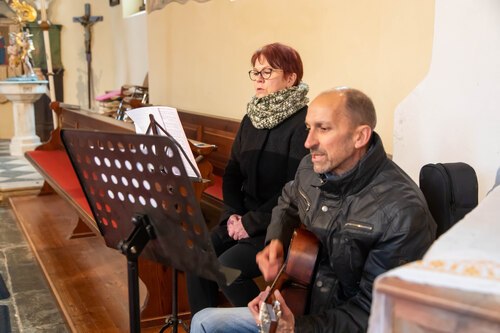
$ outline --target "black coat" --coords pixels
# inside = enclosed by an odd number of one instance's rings
[[[304,107],[272,129],[258,129],[253,126],[248,116],[244,116],[232,147],[231,155],[225,170],[223,181],[223,197],[225,205],[225,210],[221,217],[221,223],[226,224],[228,217],[233,214],[241,215],[243,224],[250,237],[260,236],[264,235],[269,224],[272,210],[277,203],[278,198],[284,185],[294,178],[298,166],[301,160],[308,152],[304,145],[307,135],[305,124],[305,118],[308,106]]]
[[[284,189],[278,205],[273,212],[273,217],[265,240],[280,239],[287,246],[294,228],[302,224],[316,235],[321,244],[318,266],[311,290],[310,314],[296,319],[296,332],[364,332],[367,328],[371,304],[373,282],[377,276],[397,266],[421,258],[435,238],[436,225],[419,188],[395,163],[388,159],[378,135],[374,132],[371,148],[354,169],[341,176],[327,180],[314,172],[310,156],[306,156],[300,165],[294,182],[290,182]]]

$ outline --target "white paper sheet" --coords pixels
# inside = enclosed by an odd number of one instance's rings
[[[175,108],[164,106],[152,106],[146,107],[137,108],[126,111],[126,113],[134,122],[137,134],[145,134],[150,124],[150,120],[149,116],[152,115],[157,123],[172,137],[176,140],[185,152],[195,170],[190,165],[182,153],[181,154],[182,159],[186,172],[189,177],[198,178],[200,173],[198,167],[184,131],[177,111]],[[160,129],[159,131],[159,135],[166,135]]]

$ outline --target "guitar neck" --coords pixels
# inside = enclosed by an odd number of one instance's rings
[[[271,285],[269,293],[264,301],[265,303],[269,304],[273,304],[275,299],[274,296],[274,291],[277,290],[281,290],[281,289],[283,285],[288,279],[288,277],[285,271],[286,265],[287,264],[283,264],[279,271],[277,276]]]

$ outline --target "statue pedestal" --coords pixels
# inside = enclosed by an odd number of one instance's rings
[[[23,156],[25,151],[33,150],[41,143],[39,138],[36,134],[34,111],[34,104],[41,96],[47,92],[47,85],[48,81],[42,80],[19,80],[15,81],[0,81],[0,94],[6,95],[4,96],[13,103],[14,136],[11,138],[10,147],[10,154],[14,156]]]

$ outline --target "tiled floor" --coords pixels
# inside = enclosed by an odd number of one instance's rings
[[[0,202],[0,271],[11,296],[4,300],[0,300],[0,304],[8,305],[10,321],[12,332],[67,332],[66,326],[53,297],[44,279],[41,271],[12,214],[6,202]]]
[[[4,139],[0,139],[0,156],[10,155],[9,154],[9,140]]]
[[[10,293],[10,297],[0,301],[0,305],[7,305],[9,310],[11,332],[64,332],[68,331],[51,292],[31,251],[14,218],[5,196],[0,196],[4,198],[0,202],[0,272]],[[22,190],[27,187],[41,185],[41,178],[23,158],[14,158],[8,155],[8,141],[0,140],[0,187],[0,193],[6,188],[11,196],[16,189]]]
[[[40,187],[43,183],[43,179],[35,170],[27,160],[23,156],[15,157],[9,155],[8,144],[8,140],[0,140],[0,192],[9,191],[13,191],[19,189],[23,189]]]

